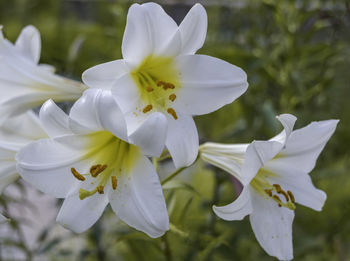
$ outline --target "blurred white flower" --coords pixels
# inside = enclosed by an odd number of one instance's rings
[[[19,178],[16,168],[16,162],[15,157],[17,152],[23,147],[29,143],[35,140],[42,138],[46,138],[47,136],[43,130],[40,123],[38,117],[31,111],[15,117],[10,118],[12,119],[7,120],[5,124],[0,127],[0,196],[5,188],[10,184]],[[7,220],[0,216],[0,223]]]
[[[60,224],[78,233],[85,231],[89,228],[99,219],[108,203],[110,203],[117,216],[127,224],[153,237],[160,237],[169,227],[169,220],[162,190],[157,173],[149,160],[143,155],[138,147],[129,143],[124,118],[110,91],[104,90],[91,89],[86,91],[80,99],[73,106],[68,117],[53,101],[47,101],[41,109],[39,116],[44,128],[50,137],[31,143],[20,151],[17,155],[17,168],[21,176],[32,185],[42,191],[58,198],[66,198],[56,219]],[[148,140],[144,142],[142,135],[138,135],[136,140],[138,144],[157,143],[157,141]],[[142,128],[142,133],[154,132],[145,124]]]
[[[292,235],[292,224],[294,217],[295,202],[318,211],[322,209],[327,195],[322,191],[315,188],[308,173],[314,168],[317,159],[329,139],[335,131],[338,120],[331,120],[314,122],[303,128],[293,131],[293,127],[296,119],[293,115],[285,114],[277,117],[285,128],[280,134],[267,141],[255,141],[250,144],[229,145],[210,143],[204,144],[200,149],[200,154],[202,159],[214,165],[227,171],[241,181],[244,187],[238,198],[231,204],[220,207],[214,206],[213,210],[221,218],[227,220],[240,220],[249,215],[252,228],[259,243],[269,255],[274,256],[281,260],[291,260],[293,256]]]
[[[166,134],[159,137],[169,150],[176,167],[187,166],[191,165],[196,158],[198,151],[198,134],[192,116],[210,113],[233,101],[245,92],[248,86],[246,74],[243,70],[222,60],[204,55],[195,55],[196,51],[201,48],[205,40],[207,29],[207,14],[202,5],[196,4],[189,12],[179,26],[158,4],[153,3],[135,4],[130,7],[127,18],[127,22],[122,45],[123,59],[110,62],[93,67],[83,73],[83,82],[93,88],[111,89],[113,94],[125,116],[130,136],[154,113],[160,113],[163,119],[156,124],[153,128]]]
[[[56,75],[52,66],[46,65],[37,65],[40,57],[41,45],[40,34],[36,28],[32,26],[26,26],[21,32],[17,39],[15,45],[5,39],[1,29],[0,32],[0,110],[3,122],[8,117],[22,113],[27,110],[40,105],[47,100],[51,98],[57,101],[72,101],[78,99],[87,87],[81,83]]]

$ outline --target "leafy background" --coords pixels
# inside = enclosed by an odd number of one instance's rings
[[[312,121],[334,118],[341,119],[336,132],[326,147],[311,175],[316,186],[327,192],[328,196],[324,209],[319,213],[301,206],[297,207],[293,230],[295,260],[350,260],[350,179],[348,171],[350,167],[350,157],[348,147],[350,143],[349,69],[350,39],[350,1],[330,0],[293,1],[253,0],[239,1],[210,0],[202,1],[209,15],[209,28],[205,46],[198,52],[218,57],[243,68],[247,73],[250,86],[247,92],[235,102],[213,113],[195,119],[199,130],[201,142],[209,141],[238,143],[250,142],[254,139],[266,139],[276,134],[281,128],[274,116],[285,112],[292,113],[298,117],[297,128],[305,125]],[[48,260],[275,260],[263,252],[255,239],[247,219],[241,222],[228,222],[217,219],[211,210],[213,204],[221,205],[231,202],[237,195],[234,184],[228,175],[199,161],[191,169],[180,174],[178,179],[169,183],[164,188],[172,226],[170,231],[161,239],[152,239],[120,223],[109,208],[94,227],[82,235],[66,234],[62,236],[56,232],[54,225],[43,227],[34,247],[29,247],[21,236],[12,239],[0,234],[0,260],[11,260],[20,253],[23,259]],[[13,42],[24,25],[33,24],[40,30],[42,37],[42,51],[41,62],[55,65],[58,73],[79,80],[82,72],[91,66],[122,57],[120,48],[128,8],[133,2],[112,0],[0,0],[0,21],[8,38]],[[181,21],[193,3],[189,1],[158,1],[177,22]],[[12,232],[20,234],[20,224],[26,220],[24,215],[20,220],[13,219],[9,225]],[[6,209],[14,201],[6,193],[0,199],[0,204]],[[169,161],[160,164],[161,178],[170,172]],[[24,202],[30,207],[41,207],[29,198]],[[18,183],[17,187],[24,193],[26,184]],[[13,252],[5,251],[9,246]]]

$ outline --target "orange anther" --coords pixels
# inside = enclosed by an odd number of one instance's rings
[[[172,108],[168,108],[167,111],[170,115],[172,115],[175,120],[179,119],[178,118],[176,113],[174,109]]]
[[[101,185],[96,188],[98,193],[100,194],[104,194],[104,186]]]
[[[146,113],[152,110],[153,106],[150,104],[148,105],[143,108],[143,113]]]
[[[169,96],[169,100],[173,102],[174,102],[175,98],[176,100],[176,95],[175,94],[172,94]]]
[[[117,180],[116,176],[112,176],[111,178],[113,191],[114,190],[116,190],[117,186]]]
[[[154,90],[151,86],[147,86],[146,89],[147,92],[152,92]]]
[[[78,172],[75,168],[71,168],[71,172],[75,178],[76,178],[81,181],[84,181],[85,179],[85,177]]]

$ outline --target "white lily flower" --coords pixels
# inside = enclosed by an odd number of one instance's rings
[[[165,133],[163,142],[172,156],[176,167],[187,166],[191,165],[196,158],[198,151],[198,134],[192,116],[210,113],[233,101],[245,92],[248,86],[246,74],[243,70],[222,60],[204,55],[195,55],[196,51],[201,48],[205,40],[207,29],[207,13],[201,4],[195,4],[179,26],[158,4],[152,3],[141,4],[134,4],[129,8],[126,27],[122,44],[123,59],[101,64],[89,69],[83,73],[83,80],[89,87],[96,88],[111,89],[113,94],[126,118],[129,135],[133,134],[145,120],[154,113],[158,112],[162,113],[164,119],[154,128]]]
[[[4,190],[7,186],[15,181],[19,178],[16,168],[16,161],[15,156],[18,151],[23,147],[29,143],[33,141],[38,139],[48,137],[42,128],[38,118],[34,113],[31,111],[16,117],[13,117],[5,122],[7,123],[0,127],[0,196]],[[0,223],[4,223],[7,219],[0,214]]]
[[[227,220],[240,220],[249,215],[252,228],[259,243],[269,255],[274,256],[281,260],[293,260],[292,231],[292,224],[294,217],[295,202],[320,212],[326,199],[326,194],[322,191],[315,188],[308,173],[312,171],[318,157],[335,130],[338,120],[331,120],[314,122],[303,128],[293,131],[293,127],[296,119],[293,115],[285,114],[277,117],[285,128],[280,134],[267,141],[255,141],[250,144],[229,145],[210,143],[204,144],[200,149],[200,154],[202,159],[214,165],[227,171],[241,181],[244,187],[240,195],[233,203],[221,207],[213,206],[214,212],[221,218]]]
[[[20,174],[24,179],[43,192],[65,199],[57,218],[59,223],[75,232],[80,233],[88,229],[99,219],[108,203],[110,203],[112,208],[118,217],[130,226],[144,232],[152,237],[160,237],[169,227],[169,220],[162,190],[157,173],[149,160],[143,155],[138,147],[128,141],[126,125],[122,114],[110,91],[104,90],[90,89],[74,104],[68,116],[50,100],[43,105],[39,115],[43,125],[50,138],[37,141],[30,144],[21,150],[17,155],[17,168]],[[142,132],[153,132],[147,124],[142,127]],[[138,134],[137,141],[147,144],[142,142],[143,136]]]
[[[20,114],[29,109],[39,106],[47,100],[51,98],[57,101],[72,101],[78,99],[87,87],[81,83],[54,74],[53,67],[46,65],[39,65],[38,62],[40,57],[41,45],[40,34],[36,28],[32,26],[26,26],[21,32],[15,44],[13,44],[5,39],[0,29],[0,90],[1,94],[0,99],[0,111],[3,120],[11,116]]]

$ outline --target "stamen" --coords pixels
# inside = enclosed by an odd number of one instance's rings
[[[152,92],[154,90],[151,86],[147,86],[146,89],[147,92]]]
[[[277,193],[284,195],[285,198],[288,203],[289,199],[289,198],[287,193],[283,190],[281,190],[281,191]]]
[[[175,120],[179,119],[178,118],[176,113],[174,109],[172,108],[168,108],[167,111],[170,115],[172,115]]]
[[[81,181],[84,181],[85,179],[85,177],[78,172],[75,168],[71,168],[71,172],[74,176],[76,178]]]
[[[93,165],[90,169],[90,173],[92,177],[96,177],[101,173],[107,168],[107,165],[106,164],[102,165],[100,164],[96,164],[98,165]]]
[[[104,186],[101,185],[96,188],[98,193],[100,194],[104,194]]]
[[[281,190],[282,190],[280,185],[278,184],[273,184],[273,186],[278,194],[279,192],[280,194]]]
[[[116,176],[112,176],[111,178],[113,191],[114,190],[116,190],[117,186],[117,180]]]
[[[156,83],[158,87],[159,87],[165,84],[165,82],[160,80],[159,79]]]
[[[270,189],[265,189],[265,191],[271,198],[272,196],[272,190]]]
[[[152,110],[153,106],[150,104],[148,105],[147,106],[143,108],[143,113],[146,113]]]
[[[290,198],[292,203],[295,203],[295,199],[293,193],[292,192],[288,190],[287,192]]]
[[[273,199],[276,201],[280,204],[281,202],[280,198],[276,195],[273,195]]]
[[[172,94],[169,96],[169,100],[173,102],[174,102],[175,98],[176,100],[176,95],[175,94]]]
[[[97,189],[95,189],[92,191],[88,191],[84,189],[81,188],[79,191],[79,196],[80,200],[82,200],[90,196],[91,196],[97,192]]]

